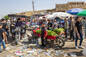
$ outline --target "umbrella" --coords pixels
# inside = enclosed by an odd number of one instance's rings
[[[54,17],[58,17],[62,19],[67,18],[65,17],[70,17],[71,15],[67,13],[63,12],[56,12],[52,14]]]
[[[74,8],[67,11],[67,13],[74,15],[76,15],[80,12],[84,10],[80,8]]]
[[[85,10],[81,11],[81,12],[76,15],[78,16],[86,16],[86,10]]]

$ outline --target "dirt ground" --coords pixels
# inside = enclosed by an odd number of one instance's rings
[[[65,46],[61,49],[56,49],[53,51],[59,51],[59,50],[65,53],[62,54],[57,56],[40,56],[40,57],[69,57],[73,57],[75,56],[71,56],[71,53],[73,53],[77,56],[76,57],[86,57],[86,56],[83,55],[82,53],[83,49],[75,49],[75,44],[74,46],[75,42],[73,41],[68,40],[65,44]],[[16,56],[15,53],[16,51],[20,49],[21,45],[14,45],[14,46],[9,43],[10,44],[6,44],[6,45],[8,49],[9,50],[3,51],[4,52],[0,53],[0,57],[18,57],[20,56]],[[84,39],[83,43],[82,47],[83,46],[84,49],[86,44],[86,39]],[[38,48],[32,47],[36,49],[36,51],[40,49],[40,48]],[[28,49],[31,49],[31,47],[28,47]],[[51,50],[47,48],[46,50],[50,51],[48,50]],[[29,57],[27,56],[21,56],[24,57]],[[39,57],[38,55],[34,57]],[[27,44],[28,46],[30,45],[28,44]],[[11,40],[11,39],[10,38],[10,40]],[[43,49],[43,50],[44,50],[45,49]],[[40,54],[39,53],[39,55],[40,55]],[[41,50],[42,50],[42,49],[41,49]]]

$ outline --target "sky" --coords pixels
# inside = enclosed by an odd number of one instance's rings
[[[1,18],[6,15],[9,14],[13,14],[22,12],[31,11],[32,11],[32,0],[0,0],[0,18]],[[61,4],[73,1],[86,1],[86,0],[34,0],[35,11],[36,10],[49,9],[51,9],[55,8],[55,4]]]

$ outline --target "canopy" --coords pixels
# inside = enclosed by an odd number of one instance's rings
[[[84,10],[82,11],[76,15],[80,16],[86,16],[86,10]]]
[[[62,19],[69,17],[71,17],[71,15],[67,13],[63,12],[56,12],[52,14],[54,17],[58,17]]]
[[[52,15],[49,14],[45,16],[47,19],[54,19],[56,18]]]
[[[81,8],[74,8],[67,11],[67,13],[74,15],[76,15],[80,12],[84,10]]]

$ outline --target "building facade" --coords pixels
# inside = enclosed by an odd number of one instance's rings
[[[56,11],[66,11],[73,8],[81,8],[86,9],[86,3],[84,2],[69,2],[66,4],[56,4]]]
[[[64,12],[69,10],[70,9],[75,8],[79,8],[86,9],[86,3],[84,2],[69,2],[65,4],[56,4],[56,8],[53,9],[43,10],[34,11],[35,14],[39,14],[47,12],[47,13],[60,12]],[[32,11],[28,11],[28,12],[17,13],[17,15],[19,15],[32,16],[33,14],[33,12]]]

